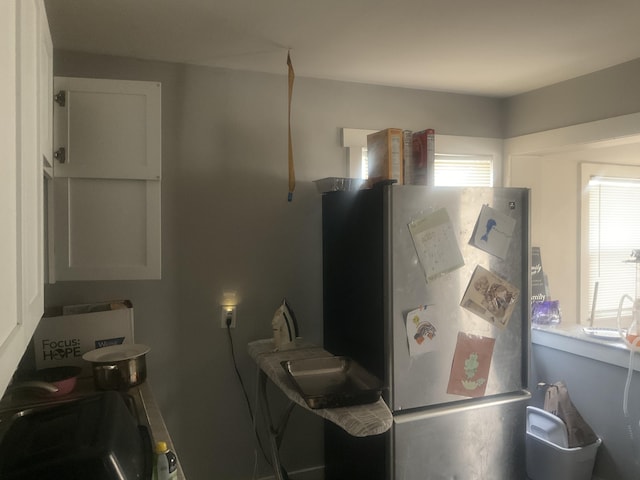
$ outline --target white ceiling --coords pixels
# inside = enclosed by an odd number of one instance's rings
[[[286,55],[289,48],[297,77],[309,77],[500,97],[507,97],[596,71],[640,57],[640,0],[222,0],[45,0],[55,48],[140,58],[282,74],[286,74]]]

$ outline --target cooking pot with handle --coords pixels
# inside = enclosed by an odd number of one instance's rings
[[[146,362],[146,354],[151,349],[147,346],[140,344],[123,344],[105,347],[87,352],[83,355],[83,359],[91,363],[94,381],[96,388],[102,390],[117,390],[124,391],[145,381],[147,375]]]

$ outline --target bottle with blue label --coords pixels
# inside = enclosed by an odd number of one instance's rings
[[[156,459],[153,471],[153,480],[173,480],[177,478],[177,457],[172,451],[168,449],[166,442],[158,441],[155,446]]]

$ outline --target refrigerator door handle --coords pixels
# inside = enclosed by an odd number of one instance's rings
[[[483,398],[474,399],[462,402],[458,402],[454,405],[449,404],[437,406],[432,408],[425,408],[418,410],[405,413],[399,412],[394,412],[394,423],[399,424],[405,423],[437,417],[485,407],[502,405],[526,401],[531,398],[531,393],[525,389],[519,391]]]

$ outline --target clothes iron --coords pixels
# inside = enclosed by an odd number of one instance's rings
[[[299,334],[298,325],[293,311],[285,298],[281,305],[276,311],[272,320],[273,335],[275,350],[281,350],[289,348],[295,345],[295,341]]]

